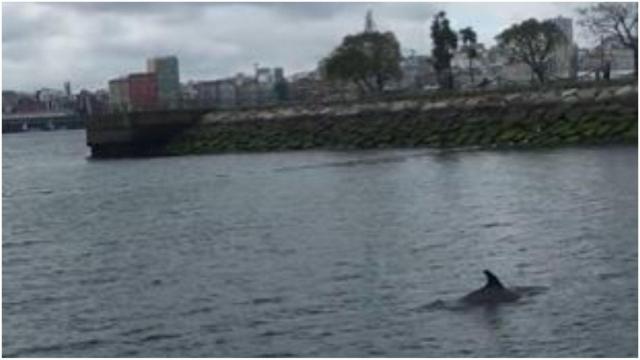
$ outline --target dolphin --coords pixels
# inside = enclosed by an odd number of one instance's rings
[[[505,288],[504,286],[497,277],[490,270],[483,270],[484,273],[487,279],[485,286],[468,294],[460,299],[463,303],[470,305],[489,305],[493,304],[518,301],[517,300],[522,296],[515,291]]]

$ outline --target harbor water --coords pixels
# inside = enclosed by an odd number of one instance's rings
[[[637,146],[585,147],[519,151],[440,151],[424,149],[367,151],[310,151],[91,161],[82,131],[57,131],[3,135],[2,232],[2,355],[24,357],[191,357],[318,356],[465,357],[555,357],[637,357]],[[537,286],[546,290],[516,303],[459,310],[427,306],[438,301],[453,301],[484,285],[483,269],[490,269],[508,286]]]

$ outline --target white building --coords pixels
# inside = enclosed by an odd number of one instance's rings
[[[549,78],[575,78],[577,71],[577,47],[574,42],[573,33],[573,19],[560,16],[559,17],[548,19],[560,29],[564,35],[566,41],[555,49],[554,50],[551,59],[549,73]]]
[[[618,39],[613,37],[604,38],[599,45],[592,49],[581,49],[579,59],[579,69],[582,77],[594,77],[599,75],[603,75],[604,70],[608,67],[611,77],[617,77],[634,73],[635,67],[634,54],[633,50],[626,47],[621,44]]]
[[[490,67],[490,63],[487,57],[488,52],[482,43],[475,44],[476,56],[470,63],[467,50],[463,47],[459,48],[455,53],[451,61],[451,65],[456,75],[455,81],[463,87],[475,86],[485,78],[491,77]],[[471,84],[471,79],[470,72],[472,72],[474,84]]]
[[[400,63],[400,67],[402,74],[401,79],[395,84],[392,86],[401,89],[422,89],[424,86],[437,84],[434,70],[429,58],[425,55],[419,55],[411,54],[402,58]]]

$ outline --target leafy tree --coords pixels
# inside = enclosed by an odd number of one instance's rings
[[[445,12],[439,12],[434,18],[431,27],[432,50],[433,64],[435,70],[438,75],[438,80],[441,86],[449,89],[453,89],[453,75],[451,69],[451,60],[457,47],[458,41],[456,33],[451,29]]]
[[[400,63],[401,57],[400,46],[393,33],[389,32],[382,33],[375,31],[371,31],[353,35],[349,35],[344,38],[342,44],[333,51],[328,58],[324,59],[322,64],[328,78],[354,82],[363,92],[380,92],[390,80],[401,77]]]
[[[469,71],[471,83],[472,84],[474,83],[473,66],[473,59],[477,58],[478,54],[476,48],[477,40],[477,36],[475,32],[470,26],[459,31],[463,44],[463,48],[466,54],[469,61]]]
[[[555,48],[562,44],[566,43],[567,40],[563,32],[552,21],[546,21],[540,22],[532,18],[521,23],[513,25],[496,36],[499,46],[505,49],[513,59],[526,63],[541,83],[545,82],[552,54]]]
[[[638,30],[637,26],[638,18],[638,4],[634,2],[628,2],[624,3],[598,3],[579,10],[581,17],[578,23],[588,29],[596,36],[612,36],[618,40],[624,47],[631,49],[634,53],[635,73],[637,77],[638,63]]]

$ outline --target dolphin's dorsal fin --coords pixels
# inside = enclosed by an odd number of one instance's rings
[[[503,289],[504,287],[500,281],[492,272],[488,270],[484,270],[483,272],[487,278],[487,282],[485,286],[485,288],[496,288]]]

